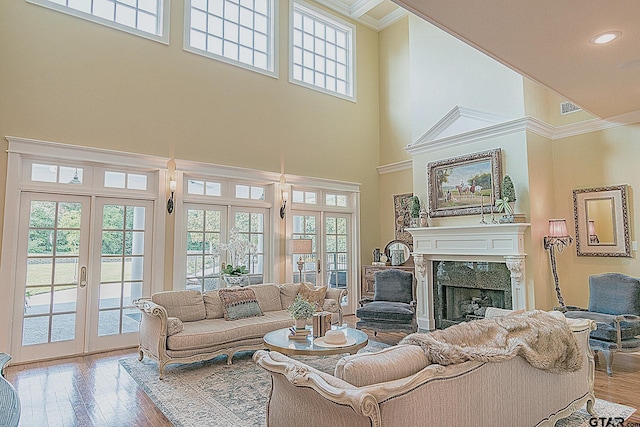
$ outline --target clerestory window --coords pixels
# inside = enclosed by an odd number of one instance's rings
[[[169,25],[168,0],[27,0],[28,2],[114,28],[147,38],[169,44]]]
[[[320,91],[351,100],[355,100],[354,70],[355,66],[355,27],[350,24],[311,6],[301,2],[293,2],[291,18],[292,24],[290,42],[290,81]]]
[[[275,4],[273,0],[186,0],[185,27],[185,39],[184,46],[185,50],[255,71],[274,76],[276,72],[274,29]]]

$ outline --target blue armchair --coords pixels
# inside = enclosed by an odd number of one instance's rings
[[[416,283],[413,273],[395,269],[377,271],[374,275],[374,299],[366,298],[359,301],[361,307],[356,310],[356,316],[360,319],[356,324],[356,329],[368,329],[373,330],[375,335],[379,332],[399,332],[412,333],[418,331],[416,313]]]
[[[582,309],[575,307],[568,307],[569,311],[565,313],[566,317],[573,318],[586,318],[596,321],[597,329],[591,332],[589,343],[591,349],[595,352],[602,352],[605,358],[607,375],[612,376],[612,362],[615,352],[631,352],[640,351],[640,279],[617,273],[605,273],[605,274],[590,276],[589,281],[590,292],[588,309]]]

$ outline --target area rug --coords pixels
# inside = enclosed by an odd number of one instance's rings
[[[233,360],[233,365],[227,365],[224,356],[207,361],[184,365],[170,365],[166,370],[164,380],[159,380],[157,363],[147,358],[141,362],[134,358],[120,359],[120,364],[134,379],[169,420],[177,427],[230,427],[252,427],[265,425],[265,404],[271,385],[270,374],[255,365],[251,358],[253,352],[244,352],[236,355]],[[608,417],[629,417],[635,410],[629,407],[597,399],[595,406],[597,416]],[[324,372],[332,374],[336,363],[340,356],[305,357],[296,355],[296,359]],[[590,415],[583,409],[556,423],[557,427],[589,427]],[[379,351],[387,345],[371,341],[361,352]]]

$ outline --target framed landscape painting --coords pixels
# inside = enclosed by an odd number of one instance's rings
[[[501,149],[488,150],[455,158],[428,163],[427,168],[429,211],[430,217],[437,217],[479,214],[482,212],[491,213],[490,206],[500,196],[500,185],[502,177],[501,166]]]

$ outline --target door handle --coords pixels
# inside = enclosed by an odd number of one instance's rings
[[[317,261],[317,274],[320,274],[321,272],[321,262],[319,258]]]
[[[85,266],[81,266],[80,271],[80,281],[79,286],[82,288],[86,287],[87,283],[87,267]]]

